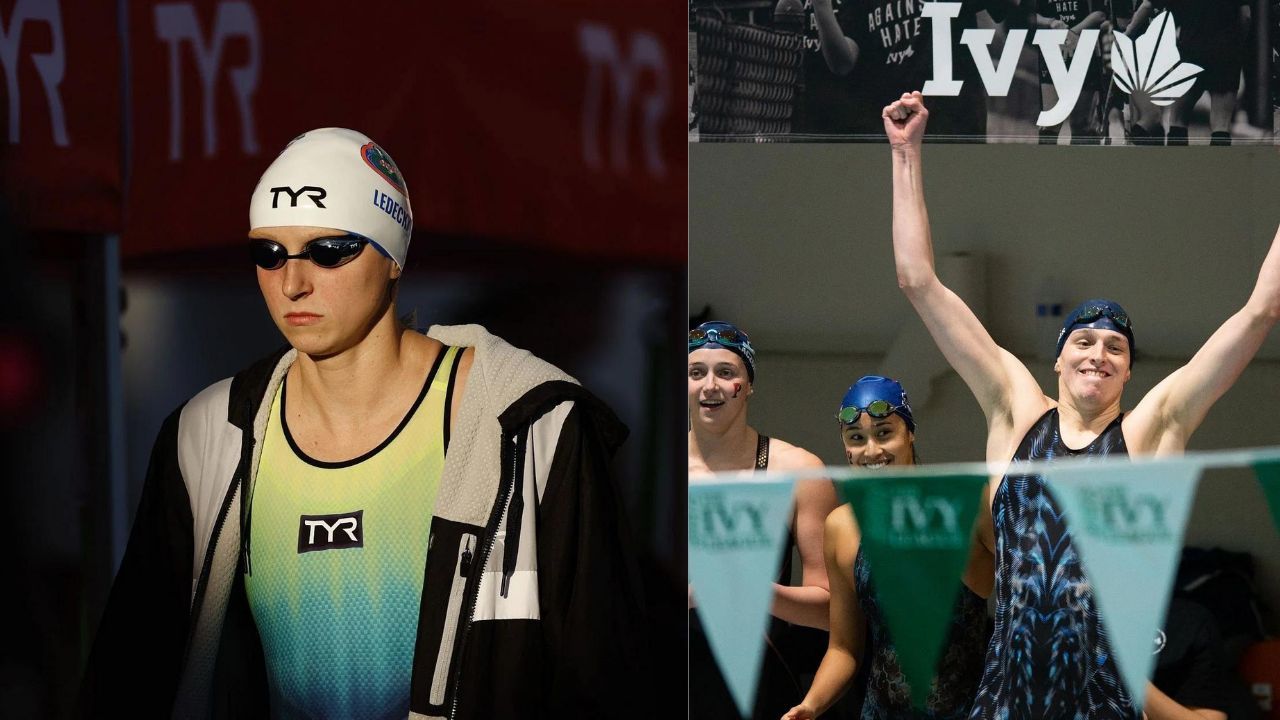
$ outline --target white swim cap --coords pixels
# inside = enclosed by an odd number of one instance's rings
[[[412,213],[404,179],[391,157],[377,144],[363,134],[344,128],[324,128],[307,132],[291,141],[261,177],[253,193],[250,208],[250,229],[290,226],[310,226],[329,227],[360,235],[372,241],[403,269],[412,231]]]

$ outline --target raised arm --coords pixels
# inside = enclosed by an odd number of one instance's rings
[[[907,94],[883,110],[884,125],[892,147],[893,179],[893,243],[898,282],[947,360],[967,384],[986,414],[989,425],[1011,417],[1015,400],[1030,398],[1039,403],[1044,403],[1043,395],[1031,374],[1015,357],[998,346],[969,307],[937,278],[923,188],[921,145],[928,114],[919,92]]]
[[[848,75],[856,65],[859,52],[858,44],[845,35],[835,15],[831,0],[814,0],[813,5],[814,16],[819,34],[821,51],[828,67],[835,74],[841,76]]]
[[[1198,427],[1214,403],[1232,386],[1255,355],[1270,331],[1280,319],[1280,228],[1263,262],[1253,290],[1245,305],[1214,332],[1187,364],[1174,372],[1149,392],[1134,410],[1135,422],[1141,421],[1137,437],[1147,440],[1146,450],[1150,452],[1179,452],[1184,448],[1187,440]]]
[[[862,656],[865,639],[865,619],[860,606],[854,582],[853,567],[857,553],[859,536],[854,518],[847,505],[835,509],[825,520],[825,535],[823,551],[831,589],[829,645],[808,691],[802,702],[783,716],[784,720],[813,720],[831,707],[843,694],[856,674],[858,661]]]

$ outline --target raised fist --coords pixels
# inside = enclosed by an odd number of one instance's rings
[[[918,91],[904,94],[900,98],[884,108],[882,114],[886,134],[891,145],[895,148],[909,146],[917,147],[921,144],[928,117],[928,112],[924,104],[922,94]]]

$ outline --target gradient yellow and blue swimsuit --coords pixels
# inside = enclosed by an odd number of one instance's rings
[[[247,595],[262,641],[268,671],[272,718],[406,718],[409,712],[411,674],[431,519],[447,446],[448,411],[459,348],[449,348],[438,357],[413,407],[390,437],[371,452],[350,461],[329,464],[309,458],[293,443],[283,413],[286,390],[283,381],[272,403],[252,499],[251,545],[254,571],[244,579]]]

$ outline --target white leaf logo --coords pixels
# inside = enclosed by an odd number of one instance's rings
[[[1166,11],[1154,20],[1151,27],[1135,42],[1122,33],[1113,30],[1114,46],[1112,56],[1115,85],[1130,95],[1137,93],[1145,94],[1156,106],[1167,106],[1190,90],[1196,76],[1204,70],[1195,64],[1182,62],[1176,44],[1177,28],[1172,11]]]

